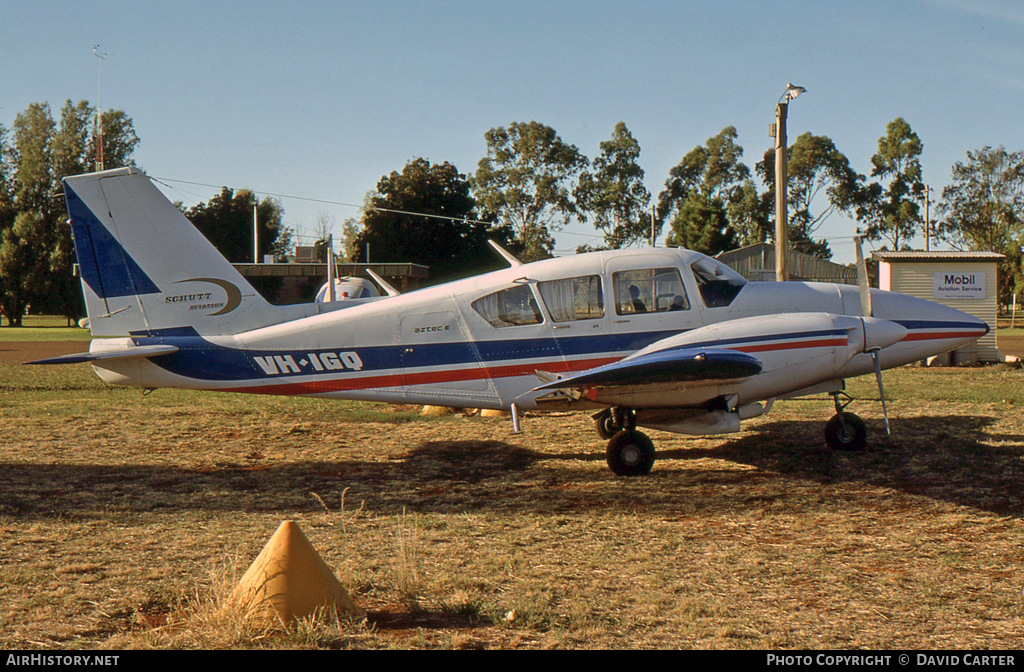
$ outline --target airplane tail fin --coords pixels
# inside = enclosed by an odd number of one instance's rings
[[[92,335],[97,336],[186,335],[233,334],[279,322],[283,311],[269,304],[153,184],[139,169],[131,167],[65,178],[64,190]]]

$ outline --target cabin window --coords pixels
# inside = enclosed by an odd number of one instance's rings
[[[616,300],[616,312],[620,315],[688,310],[690,306],[678,269],[671,267],[665,268],[643,269],[617,272],[613,276]]]
[[[537,284],[542,298],[554,322],[564,322],[577,320],[598,319],[604,316],[603,297],[600,277],[596,275],[541,282]]]
[[[706,257],[695,262],[691,266],[702,300],[707,307],[712,308],[729,306],[748,281],[735,271],[718,260]]]
[[[518,285],[513,287],[490,294],[475,301],[471,304],[472,308],[494,327],[502,327],[540,324],[543,320],[533,293],[527,285]]]

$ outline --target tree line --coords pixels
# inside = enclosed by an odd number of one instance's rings
[[[70,321],[85,315],[79,280],[73,277],[74,252],[63,194],[62,178],[97,170],[101,154],[104,170],[134,165],[133,153],[140,142],[130,117],[123,110],[106,110],[101,117],[87,101],[74,102],[67,100],[55,119],[48,103],[33,103],[16,117],[10,130],[0,124],[0,312],[10,326],[20,326],[27,309],[37,314],[65,315]],[[252,191],[225,189],[205,203],[181,211],[233,262],[252,261],[252,210],[257,209],[260,232],[260,254],[282,254],[291,248],[291,231],[282,224],[283,209],[275,199],[258,200]],[[102,155],[96,148],[102,137]]]
[[[435,164],[418,157],[383,178],[365,199],[362,217],[345,222],[346,258],[364,262],[369,248],[374,262],[403,261],[430,265],[434,282],[476,273],[488,264],[487,238],[503,244],[526,261],[553,255],[555,234],[573,221],[592,223],[601,242],[578,247],[576,252],[627,247],[656,239],[710,255],[774,239],[775,150],[769,147],[752,169],[744,163],[735,127],[729,126],[686,153],[670,171],[656,198],[645,187],[639,144],[624,123],[619,122],[592,160],[546,125],[534,121],[493,128],[485,134],[487,153],[470,176],[447,162]],[[889,122],[878,142],[868,175],[859,173],[828,136],[802,133],[787,147],[790,244],[795,249],[827,260],[832,254],[827,241],[819,236],[820,227],[832,214],[843,213],[857,223],[856,233],[888,250],[906,250],[925,227],[923,208],[926,190],[921,170],[922,141],[903,117]],[[1024,291],[1024,153],[984,146],[953,166],[950,184],[944,188],[936,206],[932,237],[962,251],[994,251],[1007,255],[1000,273],[1000,300]]]
[[[0,126],[0,311],[10,325],[19,326],[29,304],[35,311],[66,316],[70,320],[82,315],[84,307],[78,282],[73,276],[74,253],[62,191],[62,177],[96,170],[97,140],[102,136],[102,153],[107,168],[130,165],[133,152],[139,141],[130,118],[121,110],[109,110],[102,115],[102,134],[98,128],[99,118],[94,108],[85,101],[74,104],[68,99],[55,121],[48,103],[33,103],[17,116],[11,129]]]
[[[729,126],[686,153],[671,170],[656,197],[645,188],[639,143],[621,121],[592,160],[548,126],[532,120],[494,128],[485,133],[486,153],[470,176],[451,165],[414,157],[402,169],[381,177],[374,190],[366,195],[361,216],[344,222],[345,257],[351,261],[412,262],[430,266],[434,283],[467,276],[494,267],[488,238],[528,261],[553,256],[556,233],[574,221],[592,224],[598,243],[580,246],[577,251],[620,248],[656,239],[713,255],[737,247],[774,239],[774,149],[767,149],[752,169],[744,163],[735,127]],[[99,114],[87,101],[67,101],[55,120],[48,103],[34,103],[17,116],[11,129],[0,126],[0,311],[10,325],[19,325],[26,310],[79,318],[84,308],[73,270],[74,256],[62,193],[62,177],[96,170],[96,145],[101,137],[105,169],[134,165],[133,153],[139,142],[130,117],[119,109],[102,113],[102,134],[98,133]],[[826,219],[839,211],[856,220],[860,234],[893,250],[905,249],[923,229],[922,141],[903,118],[888,123],[866,175],[858,173],[829,137],[803,133],[788,148],[790,241],[795,249],[824,258],[832,256],[827,242],[817,234]],[[1024,153],[983,146],[955,164],[936,208],[935,235],[958,250],[995,251],[1007,255],[1000,278],[1000,300],[1024,291]],[[225,187],[214,198],[182,211],[232,263],[252,259],[252,215],[257,209],[261,254],[286,255],[294,233],[284,225],[280,201]],[[331,226],[320,222],[323,235]]]

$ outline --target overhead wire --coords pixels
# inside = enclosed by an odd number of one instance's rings
[[[433,218],[461,222],[483,224],[495,224],[491,222],[463,217],[457,217],[379,207],[375,206],[360,205],[338,201],[284,194],[245,188],[253,193],[276,198],[282,198],[347,207],[352,207],[361,210],[374,210],[382,212],[429,218]],[[151,177],[162,184],[166,181],[215,188],[231,188],[224,185],[219,185],[166,178]],[[170,185],[164,185],[172,189]]]
[[[244,188],[252,193],[276,198],[289,199],[322,204],[355,208],[362,211],[371,210],[396,214],[461,222],[490,225],[495,223],[483,220],[464,218],[388,208],[355,204],[340,201],[278,193],[254,189]],[[230,188],[236,191],[241,189],[220,185],[162,177],[150,177],[178,194],[189,194],[192,198],[201,199],[200,195],[181,190],[167,183],[168,182],[213,188],[217,189]],[[575,231],[561,230],[558,234],[574,236],[595,240],[605,240],[605,235],[598,233],[589,234]],[[853,245],[852,237],[838,236],[822,239],[830,245]],[[307,238],[315,237],[299,233],[295,231],[296,237]],[[555,252],[575,252],[575,249],[559,249]]]

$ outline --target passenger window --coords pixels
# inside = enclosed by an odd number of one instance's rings
[[[748,281],[732,269],[721,262],[711,258],[703,258],[693,263],[691,267],[704,304],[709,308],[729,306]]]
[[[604,314],[603,303],[603,296],[600,277],[596,275],[541,282],[537,285],[543,301],[554,322],[561,322],[601,318]]]
[[[616,312],[620,315],[688,310],[690,305],[677,268],[643,269],[617,272],[613,276],[616,300]]]
[[[533,294],[528,285],[519,285],[490,294],[475,301],[471,304],[472,308],[493,326],[500,327],[517,326],[542,323],[543,319]]]

